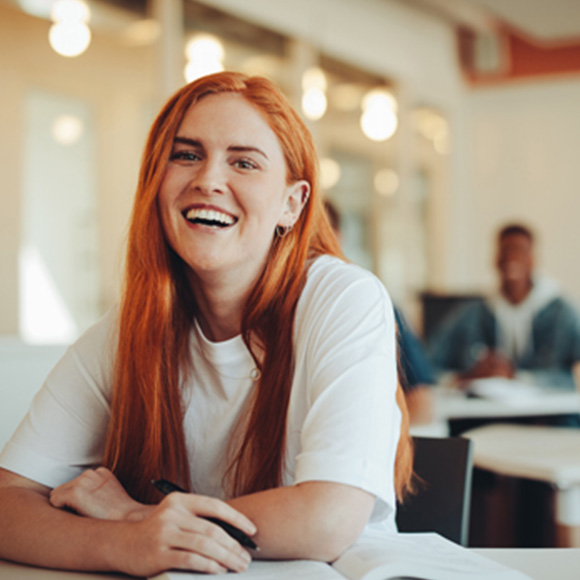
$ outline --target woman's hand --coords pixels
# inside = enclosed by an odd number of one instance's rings
[[[80,515],[99,519],[136,521],[144,518],[153,508],[140,503],[130,497],[114,474],[105,467],[100,467],[95,470],[87,470],[74,479],[52,490],[49,499],[52,506],[59,508],[70,508]]]
[[[251,536],[256,533],[255,525],[242,514],[224,502],[214,498],[184,493],[171,493],[141,521],[122,523],[111,542],[111,563],[113,568],[137,576],[148,576],[170,569],[192,570],[209,573],[224,573],[229,570],[237,572],[245,571],[251,560],[249,553],[223,530],[203,517],[215,517],[227,522]]]

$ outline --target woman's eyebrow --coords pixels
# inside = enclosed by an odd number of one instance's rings
[[[258,148],[253,146],[237,145],[232,145],[228,147],[228,151],[241,152],[255,152],[263,156],[268,161],[268,157],[264,151]]]
[[[179,143],[199,148],[203,148],[202,143],[194,139],[183,137],[176,136],[174,139],[174,143]]]
[[[266,153],[261,149],[257,147],[248,145],[232,145],[228,147],[228,151],[237,152],[255,152],[261,155],[267,160],[269,159]],[[176,136],[174,139],[174,143],[178,143],[188,145],[194,147],[203,149],[203,146],[201,142],[197,140],[185,137]]]

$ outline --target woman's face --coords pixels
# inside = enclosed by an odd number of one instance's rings
[[[252,285],[265,264],[277,225],[288,226],[296,222],[309,191],[308,183],[303,181],[289,185],[286,181],[286,164],[280,144],[262,112],[238,94],[226,93],[206,96],[189,108],[176,134],[170,159],[158,196],[158,205],[165,234],[170,245],[189,267],[197,279],[219,276],[230,284]]]

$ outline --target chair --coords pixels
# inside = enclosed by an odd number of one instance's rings
[[[421,299],[423,315],[422,328],[423,339],[427,344],[432,339],[442,325],[450,315],[459,308],[469,304],[483,301],[483,296],[475,294],[440,294],[428,292],[421,293]]]
[[[468,439],[460,437],[434,438],[413,436],[415,453],[414,462],[414,470],[417,476],[417,492],[404,500],[397,508],[397,524],[400,532],[435,532],[463,546],[467,546],[468,540],[470,503],[471,497],[471,483],[473,467],[473,443]]]

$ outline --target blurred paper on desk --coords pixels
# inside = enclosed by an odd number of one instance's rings
[[[515,405],[519,402],[526,402],[539,397],[543,393],[540,387],[525,382],[499,377],[493,377],[491,378],[475,379],[469,382],[466,391],[469,395],[492,400],[508,402]]]

